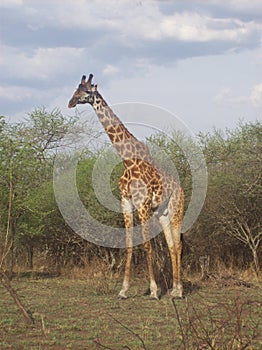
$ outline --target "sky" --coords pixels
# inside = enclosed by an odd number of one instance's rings
[[[0,0],[0,113],[10,122],[22,121],[34,108],[44,107],[49,111],[57,107],[66,115],[71,115],[75,112],[68,109],[67,104],[83,74],[93,73],[100,92],[110,105],[128,102],[133,102],[154,105],[168,110],[182,120],[194,133],[210,131],[214,128],[223,129],[236,127],[241,122],[253,122],[262,119],[262,0],[216,0],[202,1],[176,0],[172,1],[126,0]],[[90,110],[90,106],[79,106],[79,111]],[[151,117],[158,118],[157,114]]]

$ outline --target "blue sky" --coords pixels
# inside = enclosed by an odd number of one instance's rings
[[[58,107],[66,116],[75,113],[67,109],[67,104],[82,75],[92,73],[100,91],[109,104],[128,102],[139,102],[153,104],[166,109],[177,115],[196,133],[200,131],[210,131],[214,127],[223,129],[236,127],[240,119],[246,122],[262,119],[262,0],[193,1],[107,0],[0,0],[0,44],[1,48],[0,65],[0,114],[6,116],[9,121],[20,121],[36,107],[44,106],[49,110]],[[90,106],[80,106],[78,110],[87,110]]]

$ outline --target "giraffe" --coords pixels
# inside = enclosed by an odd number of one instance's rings
[[[173,285],[171,293],[172,297],[182,298],[183,289],[181,278],[181,257],[182,251],[181,228],[184,206],[184,194],[182,189],[172,176],[156,166],[146,145],[135,137],[124,125],[114,113],[97,89],[97,85],[92,84],[93,75],[91,73],[87,81],[85,75],[82,76],[81,82],[68,103],[68,107],[72,108],[79,104],[83,104],[87,103],[91,105],[109,138],[123,161],[124,167],[123,173],[119,180],[119,187],[121,195],[121,207],[125,224],[126,236],[126,262],[123,282],[122,287],[118,295],[119,298],[126,299],[130,283],[130,277],[132,254],[133,212],[136,208],[141,225],[144,248],[146,252],[150,284],[150,297],[153,299],[158,299],[158,288],[155,280],[152,257],[152,247],[149,235],[149,218],[153,211],[155,213],[164,233],[167,243],[172,263]]]

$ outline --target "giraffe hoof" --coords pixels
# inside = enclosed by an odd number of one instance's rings
[[[128,298],[125,294],[121,293],[118,294],[118,299],[121,300],[126,300]]]
[[[150,297],[151,300],[159,300],[159,298],[157,294],[155,293],[157,292],[151,292]]]
[[[170,294],[172,298],[177,299],[182,299],[183,297],[182,292],[183,291],[179,289],[177,290],[178,289],[173,289]]]

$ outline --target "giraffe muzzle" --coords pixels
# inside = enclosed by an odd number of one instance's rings
[[[74,101],[76,100],[72,98],[69,102],[68,104],[68,108],[74,108],[76,106],[77,102],[78,101]]]

